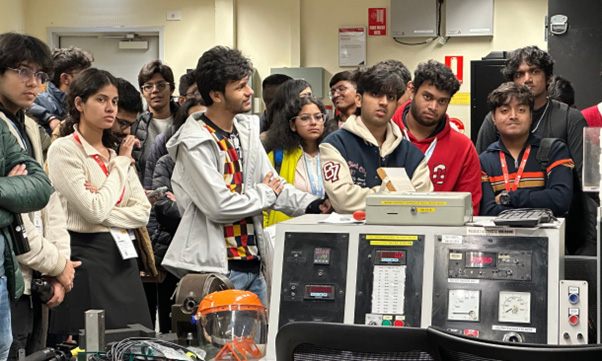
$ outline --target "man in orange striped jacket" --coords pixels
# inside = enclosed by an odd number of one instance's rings
[[[574,165],[567,147],[562,141],[555,141],[549,149],[547,168],[543,169],[537,157],[542,138],[530,132],[534,99],[532,92],[525,86],[508,81],[496,89],[488,96],[488,102],[493,118],[493,122],[500,135],[500,139],[488,147],[480,156],[482,175],[482,186],[481,215],[496,215],[504,210],[512,208],[550,208],[556,217],[566,215],[571,203],[573,182],[572,169]]]

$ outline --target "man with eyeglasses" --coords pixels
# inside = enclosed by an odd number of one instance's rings
[[[422,152],[404,138],[398,126],[391,121],[391,117],[397,108],[397,101],[403,94],[405,87],[399,75],[380,63],[357,74],[357,89],[356,100],[359,105],[356,114],[348,118],[342,128],[330,134],[320,145],[320,157],[325,189],[336,213],[351,213],[365,209],[365,197],[380,190],[382,181],[377,172],[379,167],[403,167],[416,191],[421,192],[432,191],[433,187],[430,180],[427,162]]]
[[[253,73],[252,64],[240,51],[217,45],[204,53],[198,61],[194,76],[207,109],[204,113],[199,112],[192,114],[167,143],[168,152],[175,161],[175,166],[171,180],[182,219],[162,263],[163,267],[178,277],[190,272],[219,272],[227,275],[237,289],[246,290],[256,293],[263,304],[267,306],[267,294],[266,283],[262,273],[262,263],[265,259],[262,211],[271,208],[295,217],[307,212],[319,212],[323,201],[316,196],[296,189],[293,185],[289,184],[274,171],[259,139],[259,121],[257,116],[245,115],[251,108],[251,97],[254,92],[248,85],[249,78]]]
[[[146,165],[146,156],[156,136],[166,130],[169,126],[173,124],[173,118],[179,106],[178,103],[172,101],[171,97],[175,89],[174,76],[171,68],[160,61],[162,60],[154,60],[143,66],[139,73],[138,78],[139,85],[143,96],[146,101],[148,108],[147,112],[140,114],[131,131],[139,140],[141,145],[139,149],[134,149],[132,155],[136,162],[136,168],[141,182],[144,183],[144,176]]]
[[[131,133],[131,126],[135,123],[138,116],[143,110],[140,94],[132,84],[123,78],[117,78],[117,87],[119,96],[118,105],[118,109],[112,129],[114,134],[117,138],[118,142],[117,146],[121,144],[121,140]]]
[[[41,124],[49,135],[67,115],[64,106],[65,97],[69,92],[70,85],[76,75],[80,72],[90,67],[94,59],[90,54],[76,47],[55,49],[52,55],[53,67],[52,71],[53,75],[51,80],[44,91],[40,92],[31,107],[27,112]]]
[[[449,103],[454,94],[459,90],[460,84],[450,68],[441,63],[434,60],[430,60],[419,64],[415,72],[414,81],[409,83],[409,88],[413,98],[397,109],[392,120],[401,128],[404,135],[409,140],[424,153],[427,160],[433,185],[435,191],[447,191],[468,192],[472,193],[473,215],[479,215],[481,196],[481,183],[479,158],[474,146],[469,138],[451,128],[447,111]]]
[[[42,348],[46,330],[42,321],[47,311],[40,300],[32,294],[31,286],[34,273],[44,274],[53,289],[54,295],[44,306],[54,307],[61,303],[66,292],[71,291],[75,269],[81,262],[70,262],[70,238],[66,228],[66,218],[56,191],[50,197],[46,206],[39,211],[21,214],[23,225],[28,236],[30,251],[16,257],[25,282],[24,295],[12,300],[11,305],[13,343],[10,348],[8,360],[18,360],[18,349],[25,349],[26,354],[30,354]],[[12,33],[0,34],[0,120],[3,129],[7,125],[17,147],[21,147],[37,166],[29,165],[16,175],[34,174],[38,168],[42,173],[41,165],[46,160],[42,137],[49,138],[46,132],[32,119],[25,115],[25,110],[31,106],[42,85],[49,79],[45,72],[52,68],[50,48],[38,39],[30,36]],[[0,326],[0,338],[7,336],[2,326]],[[9,155],[4,153],[3,160],[8,161]],[[1,310],[0,315],[4,316],[6,310]],[[36,194],[35,188],[28,191]],[[19,191],[11,188],[11,193]],[[0,352],[0,359],[4,359]]]
[[[351,115],[353,115],[357,107],[356,100],[356,84],[353,78],[353,73],[349,71],[344,71],[336,74],[332,77],[329,84],[330,88],[329,96],[337,112],[335,119],[338,125],[339,129]]]
[[[198,89],[195,81],[193,76],[191,72],[187,72],[180,77],[179,82],[178,91],[179,89],[178,104],[181,105],[187,100],[190,99],[194,99],[201,100],[202,98]]]

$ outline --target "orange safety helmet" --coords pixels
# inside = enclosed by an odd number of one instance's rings
[[[214,292],[204,297],[199,306],[197,311],[197,315],[205,315],[212,313],[223,311],[248,310],[265,311],[266,307],[261,302],[258,296],[252,292],[233,289],[215,292]]]

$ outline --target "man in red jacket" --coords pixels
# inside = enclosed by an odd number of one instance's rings
[[[482,194],[480,182],[480,165],[478,155],[473,144],[468,137],[456,131],[451,129],[446,111],[452,96],[458,91],[460,84],[450,69],[445,65],[434,60],[429,61],[418,65],[414,75],[414,79],[408,86],[412,94],[412,100],[399,108],[391,119],[399,126],[406,137],[425,154],[431,175],[431,179],[435,191],[457,191],[468,192],[472,193],[473,214],[478,216],[480,202]]]

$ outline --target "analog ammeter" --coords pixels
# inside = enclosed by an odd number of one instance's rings
[[[463,321],[479,321],[480,290],[460,290],[456,289],[454,290],[449,290],[448,315],[448,320]]]
[[[530,323],[531,307],[531,294],[528,292],[500,291],[499,296],[499,300],[498,321],[501,322],[524,323]]]

